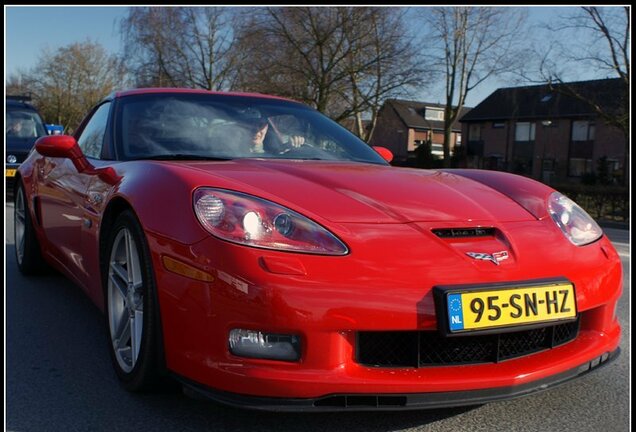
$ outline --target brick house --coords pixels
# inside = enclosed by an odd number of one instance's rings
[[[394,165],[407,165],[412,163],[416,155],[415,150],[421,145],[430,144],[431,153],[434,157],[443,158],[443,148],[444,106],[439,104],[393,99],[387,99],[379,112],[376,125],[369,141],[370,145],[384,146],[394,153]],[[455,150],[455,146],[461,146],[462,134],[460,123],[456,121],[452,126],[451,141],[451,155]],[[458,117],[466,114],[471,108],[463,108]]]
[[[559,91],[559,85],[553,85],[553,91],[546,85],[529,86],[498,89],[460,119],[466,141],[467,167],[502,170],[518,173],[546,182],[579,182],[584,175],[596,172],[599,158],[606,157],[610,175],[620,175],[624,165],[625,137],[621,131],[599,119],[589,104]],[[598,102],[607,109],[620,109],[621,85],[619,78],[570,83],[566,84],[578,93]]]
[[[339,124],[347,129],[356,135],[358,135],[358,130],[356,120],[357,119],[349,117],[339,121]],[[362,125],[365,135],[371,127],[371,121],[367,119],[362,119]]]

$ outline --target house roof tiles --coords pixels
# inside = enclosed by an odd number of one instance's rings
[[[444,126],[444,121],[428,120],[424,117],[426,108],[439,108],[443,109],[445,105],[430,103],[413,101],[396,99],[389,99],[385,102],[393,108],[407,127],[415,129],[436,130],[443,130]],[[452,124],[452,131],[457,132],[461,132],[461,126],[457,120]],[[468,107],[463,107],[458,116],[460,118],[472,109]]]
[[[584,117],[594,115],[594,109],[590,104],[566,93],[569,89],[583,96],[607,111],[620,110],[621,105],[620,96],[622,92],[622,84],[620,78],[584,81],[561,84],[552,84],[552,90],[548,84],[519,87],[499,88],[469,112],[459,119],[462,122],[492,120],[573,117]]]

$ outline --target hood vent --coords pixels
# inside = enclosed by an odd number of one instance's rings
[[[432,232],[436,235],[441,238],[450,238],[483,237],[491,237],[495,235],[495,228],[491,227],[470,227],[466,228],[449,228],[433,229]]]

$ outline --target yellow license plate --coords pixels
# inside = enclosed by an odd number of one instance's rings
[[[451,333],[527,325],[560,320],[574,319],[577,313],[574,286],[570,283],[555,283],[549,285],[512,287],[508,288],[471,290],[447,293],[446,304],[448,315],[448,322]]]
[[[6,177],[14,177],[16,173],[17,170],[15,169],[6,169],[5,173]]]

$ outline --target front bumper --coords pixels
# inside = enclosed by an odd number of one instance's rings
[[[572,369],[546,378],[521,385],[465,391],[426,393],[388,394],[337,394],[316,398],[277,398],[259,397],[235,394],[211,389],[181,377],[175,376],[184,386],[185,393],[191,396],[205,398],[228,405],[248,409],[285,412],[310,411],[326,412],[337,411],[375,411],[379,410],[388,411],[427,409],[435,409],[475,405],[527,396],[552,388],[605,366],[616,359],[620,354],[620,347],[612,351]]]
[[[211,237],[192,245],[183,245],[153,233],[147,233],[157,280],[167,368],[207,392],[232,401],[236,394],[255,400],[271,402],[255,404],[267,407],[274,401],[299,401],[305,407],[335,396],[346,405],[349,398],[364,395],[374,398],[410,395],[403,406],[424,407],[428,396],[449,405],[473,403],[525,394],[579,375],[578,368],[617,350],[620,340],[620,328],[614,310],[621,293],[622,278],[620,260],[606,237],[581,249],[569,244],[551,221],[507,223],[501,230],[511,241],[511,257],[500,265],[472,260],[452,244],[428,235],[430,227],[418,226],[420,237],[404,223],[391,226],[355,226],[357,237],[335,233],[348,240],[352,253],[344,257],[307,256],[248,248],[223,242]],[[561,346],[498,363],[406,368],[369,367],[355,362],[356,334],[362,331],[436,331],[437,325],[432,286],[479,282],[488,283],[537,279],[562,276],[575,284],[581,323],[577,338]],[[228,333],[234,328],[299,335],[303,343],[300,362],[288,362],[242,358],[228,352]],[[162,256],[175,257],[215,277],[213,282],[197,281],[166,271],[162,263]],[[369,399],[357,399],[355,403],[377,404]],[[551,247],[537,248],[538,238]]]

